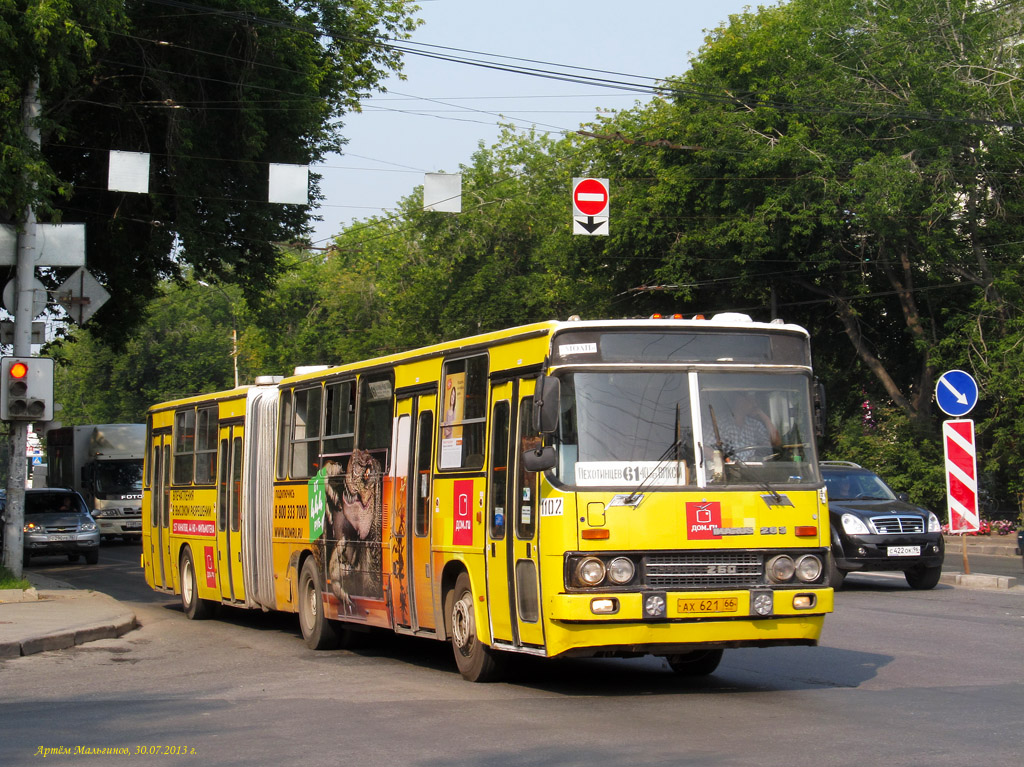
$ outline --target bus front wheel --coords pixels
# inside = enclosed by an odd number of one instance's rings
[[[214,604],[208,600],[201,599],[198,595],[198,586],[196,573],[190,549],[186,547],[182,554],[180,565],[180,582],[182,607],[186,617],[192,620],[201,620],[209,618],[213,612]]]
[[[668,656],[666,659],[674,672],[679,675],[689,677],[708,676],[716,670],[723,656],[723,650],[699,650],[683,654]]]
[[[456,663],[461,674],[467,680],[473,682],[484,682],[493,681],[499,678],[501,669],[495,651],[478,639],[475,622],[474,601],[468,574],[464,572],[457,577],[454,589],[446,594],[446,613],[449,623],[448,627]]]
[[[299,621],[305,643],[310,649],[317,650],[333,649],[339,645],[338,634],[332,622],[324,616],[323,589],[319,572],[314,558],[310,556],[304,562],[301,571],[299,583]]]

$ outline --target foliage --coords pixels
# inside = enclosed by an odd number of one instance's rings
[[[31,584],[27,579],[21,578],[15,578],[12,572],[4,566],[0,565],[0,589],[19,589],[24,590],[30,588]]]
[[[162,278],[180,279],[187,268],[201,278],[239,284],[251,300],[271,286],[280,266],[277,244],[300,238],[309,231],[309,206],[266,203],[268,163],[312,164],[343,144],[343,117],[400,65],[400,51],[386,40],[405,37],[414,26],[406,0],[209,0],[199,5],[159,0],[50,1],[11,4],[0,33],[20,39],[22,28],[11,19],[25,6],[50,8],[50,37],[72,41],[42,50],[18,50],[29,66],[44,53],[54,58],[52,68],[68,76],[44,81],[43,157],[35,174],[51,199],[54,187],[70,188],[70,200],[53,202],[54,213],[67,222],[85,222],[89,269],[112,293],[112,300],[94,317],[92,332],[114,342],[123,341]],[[107,149],[148,152],[151,158],[149,195],[106,191]],[[11,115],[26,74],[9,72],[3,87],[5,144],[23,145]],[[1,187],[0,207],[15,215],[26,193]],[[68,82],[83,52],[65,50],[78,40],[92,55],[80,81]],[[17,180],[28,159],[15,157],[3,175]],[[321,198],[316,176],[310,183],[313,201]],[[85,35],[95,21],[103,35]]]
[[[946,506],[943,454],[941,444],[929,433],[921,433],[907,415],[890,406],[875,407],[871,420],[866,422],[859,414],[854,417],[835,417],[831,425],[834,436],[832,447],[826,451],[823,458],[852,461],[880,475],[896,492],[907,492],[913,502],[932,510],[941,516]]]
[[[611,245],[630,256],[634,275],[656,269],[653,284],[679,300],[683,311],[745,310],[762,320],[780,314],[811,329],[818,375],[825,381],[838,426],[856,427],[865,397],[896,417],[886,437],[906,449],[896,472],[931,497],[942,491],[941,474],[910,460],[925,445],[938,446],[938,426],[932,400],[937,373],[945,367],[986,368],[1001,414],[982,421],[983,447],[994,451],[982,460],[991,486],[1004,497],[1021,487],[1019,385],[1019,288],[1022,283],[1021,206],[1024,196],[1019,125],[1024,124],[1013,88],[1020,78],[1020,4],[991,5],[973,0],[878,0],[793,0],[784,5],[738,15],[710,35],[691,71],[670,81],[672,102],[659,100],[602,120],[593,128],[595,167],[629,198],[626,226],[617,218]],[[864,443],[841,428],[825,448],[838,459]]]
[[[608,260],[595,242],[583,243],[569,232],[568,192],[572,176],[581,174],[577,150],[570,142],[536,135],[517,136],[508,130],[494,147],[477,149],[469,166],[462,166],[464,210],[459,216],[422,210],[421,188],[401,202],[399,218],[374,218],[342,232],[329,256],[337,280],[345,279],[359,300],[343,310],[342,328],[363,329],[363,350],[381,353],[529,322],[577,314],[602,317],[611,309],[612,299]],[[349,345],[345,350],[358,351],[358,345]],[[336,282],[330,290],[338,294]]]
[[[26,134],[23,122],[22,102],[30,83],[37,77],[42,92],[74,98],[87,88],[91,75],[97,70],[95,51],[109,41],[110,35],[124,29],[123,3],[117,0],[0,0],[0,140],[4,149],[0,154],[0,221],[17,221],[27,206],[37,207],[44,213],[52,213],[58,197],[67,194],[67,179],[61,179]],[[50,114],[44,114],[41,129],[49,134],[60,128]]]
[[[164,283],[158,297],[150,303],[145,316],[121,348],[113,349],[87,330],[78,330],[49,350],[57,362],[55,373],[56,398],[64,407],[57,417],[65,425],[93,423],[144,422],[146,410],[154,404],[183,396],[231,388],[233,384],[231,329],[235,321],[240,329],[247,318],[239,291],[235,288],[204,287],[196,283]],[[241,382],[252,382],[253,375],[244,329],[239,338],[239,369]]]
[[[246,272],[227,208],[210,209],[212,238],[191,238],[182,253],[200,275],[239,279],[248,292],[273,279],[260,305],[238,317],[244,374],[288,372],[296,364],[339,363],[521,323],[576,314],[586,317],[646,316],[653,312],[745,311],[761,321],[780,316],[811,329],[817,375],[826,385],[831,416],[823,456],[862,463],[929,509],[944,509],[941,442],[932,400],[937,372],[951,368],[967,369],[979,379],[982,400],[976,412],[982,489],[1002,509],[1024,495],[1024,400],[1019,383],[1024,373],[1024,178],[1020,108],[1014,90],[1021,77],[1022,5],[962,0],[794,0],[734,16],[711,34],[689,71],[665,83],[664,96],[594,121],[574,137],[505,132],[495,146],[480,148],[463,168],[463,214],[423,212],[420,189],[401,202],[398,214],[353,224],[322,255],[284,248],[275,255],[281,271]],[[222,387],[230,380],[223,325],[165,305],[174,295],[191,295],[195,288],[166,286],[156,304],[132,370],[112,373],[120,386],[156,401],[169,393]],[[568,192],[573,176],[610,177],[613,215],[609,237],[571,236]],[[155,338],[175,344],[165,365],[151,351]],[[278,45],[292,34],[260,31]],[[188,333],[205,338],[205,345],[192,349]],[[167,262],[165,274],[179,275],[181,264]],[[248,266],[267,265],[254,250]],[[253,143],[254,159],[270,143]]]

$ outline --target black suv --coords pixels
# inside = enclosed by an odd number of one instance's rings
[[[895,494],[878,475],[854,463],[838,461],[822,461],[821,471],[828,493],[832,541],[829,571],[831,586],[838,588],[849,571],[903,571],[908,584],[915,589],[931,589],[939,582],[944,555],[944,541],[939,520],[934,513],[909,503],[906,493]]]

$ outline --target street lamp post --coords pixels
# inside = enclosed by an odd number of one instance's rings
[[[218,285],[208,283],[202,280],[197,280],[198,284],[204,287],[216,289],[226,299],[232,325],[232,355],[234,386],[237,389],[239,385],[238,360],[237,324],[231,299],[223,288]]]

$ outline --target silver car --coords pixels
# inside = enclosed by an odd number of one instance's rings
[[[73,490],[52,488],[34,488],[25,490],[24,561],[28,562],[32,555],[67,555],[69,561],[76,562],[83,554],[88,564],[97,564],[99,555],[100,534],[98,525],[90,514],[80,494]]]

